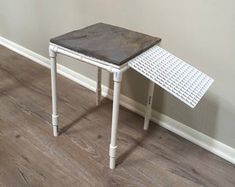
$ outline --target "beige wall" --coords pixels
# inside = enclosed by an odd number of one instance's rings
[[[142,32],[162,38],[161,46],[165,48],[193,65],[206,72],[215,79],[215,82],[197,107],[193,110],[157,87],[154,102],[154,108],[167,115],[181,122],[234,148],[235,148],[235,88],[234,84],[235,78],[235,0],[227,0],[221,1],[217,0],[180,0],[176,1],[168,0],[150,0],[146,1],[140,0],[72,0],[68,1],[62,0],[53,1],[39,0],[23,0],[19,1],[7,0],[0,0],[0,35],[40,54],[48,56],[47,50],[49,38],[76,29],[98,22],[105,22]],[[130,69],[124,77],[122,88],[122,93],[142,103],[145,102],[147,83],[146,79]],[[61,59],[63,64],[91,78],[95,79],[95,69],[87,65],[70,60],[66,59]],[[103,80],[107,86],[111,78],[106,73]]]

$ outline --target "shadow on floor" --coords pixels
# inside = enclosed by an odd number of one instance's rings
[[[102,98],[100,105],[96,106],[93,107],[88,109],[87,111],[86,109],[86,112],[82,114],[77,118],[70,123],[66,125],[60,129],[59,134],[65,133],[66,132],[71,128],[77,124],[77,123],[88,115],[89,115],[94,112],[98,110],[100,108],[109,103],[108,102],[109,99],[105,98],[103,100]]]

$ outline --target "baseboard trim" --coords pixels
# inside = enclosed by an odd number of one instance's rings
[[[189,127],[182,123],[173,119],[168,116],[157,111],[153,110],[151,120],[155,122],[161,126],[178,135],[198,145],[211,152],[232,163],[235,164],[235,149],[223,143]],[[49,59],[38,54],[5,38],[0,36],[0,44],[8,48],[17,53],[30,59],[35,62],[48,68],[50,67],[50,63]],[[62,65],[58,65],[58,73],[73,81],[74,81],[87,88],[95,92],[96,86],[96,81],[93,80]],[[139,103],[132,99],[124,95],[120,95],[120,104],[126,108],[143,116],[145,112],[145,107],[143,104]],[[102,84],[102,96],[112,99],[112,90]]]

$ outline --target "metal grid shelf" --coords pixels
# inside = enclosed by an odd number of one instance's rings
[[[166,90],[173,95],[191,107],[194,108],[208,89],[210,87],[214,80],[208,76],[192,66],[183,61],[167,51],[156,45],[140,55],[133,59],[128,62],[129,66],[131,67]]]

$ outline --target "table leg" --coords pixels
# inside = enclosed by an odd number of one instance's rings
[[[149,127],[149,121],[151,117],[152,105],[153,96],[154,90],[154,82],[150,81],[149,83],[148,94],[148,98],[146,106],[146,111],[144,125],[144,130],[147,130]]]
[[[50,49],[49,54],[50,54],[51,64],[51,83],[52,99],[52,122],[53,132],[54,136],[58,136],[58,121],[57,106],[57,102],[56,85],[56,75],[57,71],[56,62],[56,53]]]
[[[98,67],[97,70],[97,78],[96,93],[96,105],[98,106],[100,104],[101,98],[101,83],[102,69]]]
[[[110,148],[109,152],[110,160],[110,168],[113,169],[115,168],[116,160],[117,140],[117,129],[118,125],[119,109],[119,102],[120,90],[120,86],[122,78],[122,73],[120,72],[115,72],[113,76],[114,84],[113,101],[112,121],[111,138]]]

